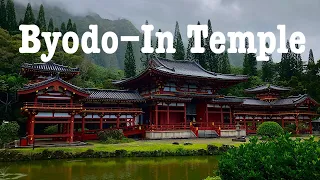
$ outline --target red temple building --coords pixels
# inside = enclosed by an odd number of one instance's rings
[[[71,79],[80,73],[80,69],[67,67],[50,62],[46,63],[24,64],[21,68],[21,74],[29,79],[29,83],[24,86],[18,93],[21,101],[25,102],[22,108],[22,113],[28,117],[27,126],[27,138],[29,144],[33,144],[35,139],[51,138],[57,140],[63,140],[69,142],[97,139],[97,132],[104,129],[112,128],[121,129],[126,136],[139,135],[150,139],[169,138],[183,138],[217,136],[235,136],[235,124],[239,122],[242,126],[242,134],[255,133],[257,125],[264,121],[275,121],[284,126],[289,123],[297,124],[296,133],[301,133],[298,127],[299,123],[307,124],[309,128],[307,132],[312,134],[312,127],[311,122],[313,117],[317,116],[315,109],[319,104],[307,95],[303,95],[281,98],[282,93],[291,89],[268,85],[245,90],[247,93],[254,94],[255,98],[248,98],[230,97],[217,94],[219,90],[247,81],[248,76],[221,74],[207,71],[194,61],[176,61],[158,58],[150,59],[148,68],[135,77],[114,82],[121,90],[88,89],[78,87],[70,83]],[[58,125],[58,134],[44,134],[43,129],[50,125]]]

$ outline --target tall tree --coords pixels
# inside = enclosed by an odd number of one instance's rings
[[[203,53],[195,53],[194,56],[195,58],[201,66],[205,69],[207,69],[208,65],[207,67],[206,57],[205,59],[205,54]],[[204,43],[205,45],[203,35],[201,32],[201,47],[204,47]],[[200,25],[200,24],[199,20],[197,24]]]
[[[310,49],[309,52],[308,65],[314,65],[315,64],[314,57],[312,49]]]
[[[166,52],[164,53],[155,54],[157,53],[154,51],[154,55],[158,55],[157,56],[162,58],[166,58]],[[156,50],[158,47],[158,42],[159,42],[157,37],[156,46]],[[158,32],[162,32],[160,28],[158,31]],[[165,49],[166,49],[166,48],[165,47]]]
[[[61,24],[60,31],[62,34],[63,36],[67,31],[66,26],[64,22]]]
[[[74,32],[77,34],[78,32],[77,31],[77,27],[75,23],[73,23],[72,30]]]
[[[291,50],[289,41],[287,41],[286,47],[288,50],[288,52],[286,53],[282,53],[280,65],[279,63],[279,71],[280,79],[283,81],[289,81],[293,75],[294,76],[296,74],[295,71],[295,58]]]
[[[28,3],[25,14],[24,19],[24,24],[35,24],[35,19],[32,8],[30,3]]]
[[[48,31],[50,32],[54,32],[54,27],[53,20],[54,19],[50,18],[48,26]]]
[[[294,55],[293,55],[295,59],[295,76],[300,77],[301,77],[301,76],[303,72],[303,63],[302,59],[301,54],[294,53],[292,52]],[[297,44],[295,44],[296,49],[299,49],[299,45]]]
[[[256,76],[257,74],[257,65],[256,54],[252,53],[248,53],[248,51],[247,53],[249,45],[248,38],[246,38],[245,41],[246,49],[246,53],[244,57],[243,66],[243,74],[245,75],[252,76]]]
[[[8,28],[7,27],[7,15],[6,6],[4,0],[1,0],[0,7],[0,27],[4,29]]]
[[[141,52],[141,48],[144,47],[144,34],[142,34],[142,37],[140,43],[140,51],[141,53],[140,60],[145,68],[147,67],[149,62],[149,58],[150,58],[152,54],[148,53],[143,53]],[[146,20],[145,25],[146,25],[150,24],[148,22],[148,20]],[[152,45],[152,39],[151,41],[151,47]]]
[[[38,16],[37,23],[38,27],[39,27],[41,32],[45,32],[46,30],[46,22],[44,8],[42,4],[41,4]]]
[[[133,51],[132,43],[130,41],[127,43],[127,47],[125,55],[125,59],[124,63],[125,67],[124,66],[125,77],[128,78],[132,77],[136,75],[136,70],[135,59]]]
[[[189,60],[194,60],[195,58],[193,53],[191,53],[191,49],[194,45],[194,37],[193,35],[190,39],[189,37],[187,50],[186,59]]]
[[[173,59],[176,60],[184,60],[185,56],[185,51],[184,46],[181,35],[178,22],[176,22],[175,31],[175,36],[174,43],[173,45],[176,50],[176,51],[173,55]]]
[[[221,57],[220,64],[220,68],[219,72],[225,74],[230,74],[231,72],[231,67],[228,54],[226,50]]]
[[[18,29],[17,26],[16,16],[14,3],[13,0],[8,0],[7,3],[6,9],[7,13],[7,29],[10,31],[16,31]]]
[[[269,58],[269,60],[267,61],[263,61],[262,64],[262,79],[264,82],[268,82],[273,83],[273,82],[275,75],[274,65],[272,57],[272,54],[266,54]],[[266,43],[266,47],[269,48],[269,43]]]
[[[207,62],[208,66],[208,70],[214,72],[218,72],[219,67],[218,56],[211,50],[210,45],[210,38],[213,33],[212,27],[210,19],[208,21],[208,37],[206,38],[205,51],[205,55]],[[226,55],[222,55],[222,57],[225,56]]]
[[[69,19],[67,25],[67,32],[72,31],[73,31],[73,26],[72,21],[73,20]]]

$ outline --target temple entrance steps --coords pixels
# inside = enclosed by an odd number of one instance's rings
[[[218,135],[217,131],[213,130],[198,130],[198,137],[201,138],[215,138],[219,137],[219,133]]]
[[[195,138],[197,137],[195,133],[191,130],[168,130],[166,131],[146,131],[146,139],[182,139],[191,138]]]

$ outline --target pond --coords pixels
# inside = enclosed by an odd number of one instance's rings
[[[0,179],[43,180],[102,180],[100,179],[111,180],[117,179],[122,180],[167,180],[192,180],[203,179],[208,176],[213,175],[213,171],[218,169],[218,157],[192,157],[172,157],[150,158],[121,158],[99,159],[67,160],[34,161],[30,162],[4,163],[0,163]]]

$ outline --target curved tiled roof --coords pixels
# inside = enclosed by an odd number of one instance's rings
[[[58,81],[61,83],[74,89],[85,94],[88,94],[88,92],[81,88],[70,83],[69,82],[65,81],[58,76],[54,76],[56,77],[47,78],[49,79],[43,81],[31,84],[24,85],[24,87],[20,90],[18,91],[23,91],[37,88],[43,86],[47,85],[53,82]]]
[[[65,66],[53,63],[54,62],[50,61],[46,63],[35,63],[33,64],[25,63],[20,67],[23,68],[28,69],[32,69],[37,71],[52,72],[78,72],[80,71],[79,68],[72,68]]]
[[[290,88],[282,87],[274,85],[268,84],[266,85],[262,85],[257,87],[246,89],[245,92],[250,93],[268,92],[273,91],[281,92],[285,92],[290,90]]]
[[[148,68],[144,71],[138,75],[134,77],[113,82],[115,84],[120,84],[133,81],[134,80],[138,79],[150,71],[148,70],[151,69],[161,73],[174,76],[178,76],[196,78],[220,80],[231,81],[238,81],[238,82],[247,80],[248,78],[247,76],[243,75],[224,74],[216,73],[208,71],[201,67],[198,63],[194,61],[184,60],[172,60],[161,58],[154,58],[150,60],[149,64],[149,68]]]
[[[216,73],[208,71],[201,67],[198,63],[194,61],[184,60],[176,60],[178,61],[161,58],[154,58],[153,61],[152,66],[158,70],[163,72],[178,75],[189,76],[198,77],[209,78],[227,80],[242,80],[247,79],[247,76],[239,75],[224,74]]]
[[[93,100],[97,100],[120,101],[128,101],[133,102],[131,101],[140,102],[144,102],[144,98],[136,91],[119,90],[107,89],[93,89],[87,88],[86,91],[90,93],[90,94],[84,101]]]

